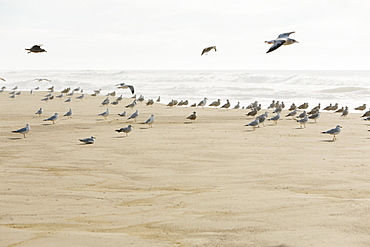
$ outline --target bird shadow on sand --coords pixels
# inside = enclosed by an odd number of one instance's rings
[[[12,138],[8,138],[11,140],[16,140],[23,139],[25,138],[18,137],[14,137]]]
[[[184,124],[193,124],[195,122],[184,122]]]
[[[320,140],[320,142],[335,142],[335,140]]]
[[[149,127],[141,127],[138,129],[149,129]]]
[[[43,123],[45,124],[41,124],[44,126],[49,126],[54,124]]]
[[[126,138],[128,136],[115,136],[117,137],[112,137],[115,138]]]

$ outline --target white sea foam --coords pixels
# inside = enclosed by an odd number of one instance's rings
[[[114,85],[124,82],[135,86],[136,93],[144,95],[146,99],[161,96],[163,103],[172,99],[188,99],[190,103],[198,102],[206,96],[210,101],[220,98],[223,102],[228,98],[232,104],[238,101],[245,106],[256,100],[267,106],[273,99],[283,101],[288,105],[294,102],[298,104],[306,102],[313,106],[319,102],[323,104],[336,103],[353,107],[366,103],[370,95],[370,71],[174,71],[159,71],[155,70],[135,71],[94,70],[50,71],[29,71],[0,71],[0,75],[8,81],[2,83],[9,88],[16,86],[21,90],[27,91],[39,85],[41,90],[45,90],[50,86],[54,85],[56,91],[69,87],[82,87],[86,93],[92,92],[96,89],[101,89],[104,94],[115,90]],[[119,90],[118,94],[122,94],[126,98],[131,96],[129,90]],[[49,78],[52,82],[45,81],[39,82],[34,78]]]

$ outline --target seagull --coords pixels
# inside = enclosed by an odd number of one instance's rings
[[[362,111],[366,109],[366,104],[363,104],[363,105],[355,108],[355,110],[359,110]]]
[[[206,97],[201,101],[199,102],[197,106],[199,107],[200,106],[204,107],[205,106],[207,102],[207,98]]]
[[[118,114],[118,115],[122,117],[125,116],[126,116],[126,111],[123,112]]]
[[[341,117],[347,118],[349,113],[349,112],[347,105],[342,113]]]
[[[246,126],[252,126],[254,131],[255,129],[255,128],[259,127],[259,118],[258,116],[255,120],[245,125]]]
[[[133,126],[131,125],[126,126],[128,127],[121,128],[117,130],[114,130],[119,133],[122,132],[126,133],[126,136],[128,136],[128,132],[129,134],[132,130]]]
[[[67,116],[68,118],[72,118],[73,111],[71,110],[73,109],[69,109],[69,111],[62,116]]]
[[[289,111],[292,111],[298,108],[296,106],[295,103],[292,103],[292,104],[289,109]]]
[[[0,80],[5,81],[7,81],[3,78],[0,78]]]
[[[230,106],[231,105],[228,99],[227,98],[227,102],[220,108],[224,108],[228,109]]]
[[[268,112],[266,110],[266,112],[257,117],[259,121],[259,123],[262,123],[264,127],[265,127],[264,123],[268,116]]]
[[[77,97],[75,98],[77,99],[81,99],[81,101],[84,97],[84,94],[81,95]]]
[[[307,115],[306,111],[304,111],[298,115],[297,118],[301,119],[306,117]]]
[[[293,39],[289,38],[289,35],[296,32],[289,32],[287,33],[283,33],[279,35],[277,39],[269,41],[265,41],[265,43],[272,44],[273,44],[270,48],[266,53],[269,53],[279,48],[280,46],[285,45],[290,45],[295,43],[299,43],[299,42]]]
[[[144,124],[149,124],[149,125],[151,128],[153,124],[155,119],[153,113],[150,118],[145,121]]]
[[[94,143],[96,138],[93,136],[92,136],[89,138],[79,139],[80,141],[85,143],[86,144],[93,144]]]
[[[216,51],[216,46],[209,46],[211,47],[204,48],[202,52],[201,57],[203,55],[207,55],[209,51],[210,52],[213,48],[214,49],[216,53],[217,49]]]
[[[109,115],[109,110],[107,107],[107,110],[105,112],[98,114],[98,116],[102,116],[106,119]]]
[[[64,101],[65,102],[71,102],[71,98],[69,98]]]
[[[47,51],[41,48],[42,44],[38,45],[35,45],[33,46],[29,49],[26,48],[25,50],[27,50],[29,54],[30,53],[38,53],[47,52]]]
[[[156,101],[156,102],[160,102],[161,100],[160,96],[159,95]]]
[[[316,120],[320,117],[320,112],[317,112],[307,117],[310,119],[314,119],[316,124]]]
[[[234,106],[233,109],[239,109],[240,107],[240,102],[237,102],[237,105]]]
[[[63,94],[63,93],[67,94],[70,90],[72,88],[69,87],[64,89],[60,92]]]
[[[133,108],[137,103],[136,98],[133,102],[125,106],[127,108]]]
[[[276,125],[277,123],[277,122],[280,118],[280,114],[278,111],[277,115],[276,115],[273,117],[267,120],[271,121],[269,120],[271,120],[275,122]]]
[[[136,119],[138,116],[139,114],[137,109],[128,119],[132,119],[136,120]]]
[[[59,116],[58,117],[58,113],[55,113],[54,115],[48,118],[43,120],[44,121],[52,121],[53,123],[54,124],[56,120],[57,120]]]
[[[26,124],[26,127],[13,131],[11,132],[15,133],[19,133],[24,135],[24,138],[26,138],[25,134],[29,132],[30,128],[29,124]]]
[[[12,88],[12,90],[17,90],[18,88],[18,86],[14,86],[16,87]]]
[[[187,119],[189,119],[195,121],[197,117],[195,110],[192,114],[187,117]]]
[[[124,89],[129,88],[132,94],[134,94],[134,87],[132,85],[128,85],[124,83],[121,83],[114,86],[117,86],[118,89]]]
[[[218,107],[219,106],[221,102],[220,103],[220,99],[216,100],[218,101],[214,101],[208,106],[213,106]]]
[[[289,117],[290,115],[294,120],[294,116],[297,114],[297,110],[293,110],[295,111],[292,111],[285,116],[285,117]]]
[[[51,81],[50,79],[40,78],[35,78],[37,79],[33,79],[39,82],[44,81],[52,82]]]
[[[337,135],[341,132],[341,128],[343,128],[339,125],[336,126],[336,127],[327,131],[321,132],[321,133],[325,134],[329,134],[333,135],[333,141],[336,140],[337,140],[336,135]]]
[[[306,124],[308,121],[308,119],[307,114],[305,117],[299,120],[296,121],[300,123],[300,124],[301,129],[303,125],[304,127],[302,128],[306,128]]]
[[[43,112],[43,109],[41,108],[34,114],[38,114],[39,116],[40,117]]]

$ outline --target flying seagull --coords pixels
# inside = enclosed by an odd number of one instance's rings
[[[296,32],[289,32],[287,33],[283,33],[279,35],[277,39],[268,41],[265,41],[265,43],[269,44],[273,44],[270,48],[266,53],[269,53],[279,48],[280,46],[285,45],[290,45],[295,43],[299,43],[299,42],[293,39],[289,38],[289,35]]]
[[[46,50],[41,48],[42,44],[38,45],[35,45],[33,46],[29,49],[26,48],[25,50],[28,50],[28,53],[38,53],[47,52]]]
[[[205,55],[209,54],[207,53],[209,52],[213,49],[214,49],[216,53],[217,49],[216,51],[216,46],[209,46],[211,47],[204,48],[201,55],[207,54]]]
[[[15,133],[19,133],[24,135],[24,138],[26,138],[25,134],[29,132],[30,128],[29,124],[26,124],[26,127],[13,131],[11,132]]]
[[[132,94],[134,94],[134,87],[132,85],[128,85],[124,83],[120,83],[116,85],[118,88],[119,89],[124,89],[129,88]]]

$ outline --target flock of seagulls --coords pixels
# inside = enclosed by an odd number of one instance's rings
[[[281,118],[281,113],[285,106],[284,102],[273,101],[267,109],[273,109],[274,116],[268,118],[268,112],[258,115],[258,112],[262,109],[261,105],[256,102],[250,104],[246,109],[251,109],[246,115],[254,118],[254,120],[244,126],[251,126],[254,130],[264,124],[265,121],[273,121],[276,125]],[[309,120],[317,121],[320,117],[320,104],[309,111],[305,111],[308,107],[308,103],[304,103],[298,106],[293,103],[289,109],[289,113],[284,117],[290,117],[298,122],[301,128],[305,128]],[[270,53],[283,46],[300,43],[294,39],[290,38],[290,35],[296,32],[281,33],[276,39],[264,42],[272,45],[266,53]],[[83,93],[75,99],[83,100],[85,97],[83,90],[79,87],[72,90],[69,88],[62,90],[60,95],[54,97],[61,98],[65,95],[69,97],[64,102],[70,103],[75,92]],[[341,116],[346,118],[349,112],[348,107],[339,108],[337,104],[326,106],[323,110],[342,114]],[[108,97],[113,97],[117,94],[115,90],[107,95],[108,96],[101,104],[105,106],[109,104],[117,105],[123,99],[122,95],[111,103]],[[225,104],[221,105],[220,98],[208,105],[217,108],[229,109],[231,105],[230,101],[227,99]],[[30,53],[40,53],[47,52],[45,49],[41,48],[41,44],[24,49]],[[176,106],[186,106],[190,103],[186,100],[182,101],[173,100],[166,105],[171,107]],[[334,135],[333,140],[336,140],[336,135],[340,134],[341,126],[337,125],[336,127],[330,130],[321,133]],[[135,91],[134,86],[124,83],[120,83],[115,85],[118,89],[129,89],[133,95]],[[52,92],[54,92],[54,86],[48,88],[50,93],[40,100],[47,102],[54,99]],[[133,102],[125,106],[127,108],[134,108],[138,102],[144,101],[142,94],[137,100],[135,95]],[[121,128],[115,131],[126,133],[126,137],[132,131],[133,125],[128,125],[127,127]],[[197,104],[195,103],[189,107],[203,107],[207,106],[207,96]],[[25,127],[12,132],[16,133],[20,133],[24,135],[29,132],[30,128],[29,123]],[[203,49],[201,55],[206,55],[213,50],[217,52],[216,46],[211,46]],[[54,125],[59,116],[57,112],[54,115],[42,121],[51,121]],[[89,144],[93,144],[95,140],[94,136],[89,138],[81,139],[79,141]],[[154,113],[142,124],[147,124],[152,127],[154,120]],[[21,94],[21,92],[16,92],[17,87],[13,87],[10,98],[14,99],[16,96]],[[138,109],[127,118],[135,121],[139,115]],[[109,116],[109,107],[103,112],[97,115],[106,118]],[[62,116],[72,118],[73,113],[72,108]],[[195,110],[187,119],[195,121],[197,117]],[[362,111],[366,109],[366,104],[362,105],[354,109]],[[365,120],[370,121],[370,110],[362,116],[367,117]],[[154,104],[154,99],[149,99],[145,105],[150,105]],[[40,118],[44,109],[40,108],[36,113]],[[51,82],[51,80],[43,78],[38,78],[34,80]],[[91,96],[96,96],[101,93],[101,89],[95,91]],[[231,109],[240,109],[240,102],[239,102]],[[121,117],[125,117],[127,113],[125,111],[118,114]],[[31,90],[31,94],[40,87],[38,87]],[[6,81],[4,78],[0,78],[1,81]],[[0,92],[3,92],[5,88],[3,87]],[[157,102],[160,102],[160,97],[158,97]],[[304,110],[300,114],[298,110]]]
[[[310,110],[308,109],[309,105],[308,103],[303,103],[298,106],[292,103],[287,114],[281,115],[282,112],[285,107],[285,103],[273,100],[266,108],[271,110],[274,115],[269,117],[268,111],[265,111],[261,114],[258,113],[262,110],[261,104],[256,101],[250,104],[246,107],[241,107],[243,109],[250,110],[245,115],[254,119],[244,126],[252,127],[254,131],[261,125],[265,127],[265,121],[272,121],[276,125],[283,118],[290,118],[298,122],[302,129],[306,128],[306,124],[311,120],[316,123],[321,115],[320,113],[321,105],[319,104]],[[190,107],[200,107],[202,108],[206,106],[222,109],[228,109],[232,106],[230,102],[227,98],[226,103],[222,104],[220,98],[207,105],[208,98],[206,97],[197,104],[195,103]],[[334,113],[341,113],[341,117],[345,118],[348,117],[349,110],[347,106],[340,108],[338,104],[336,103],[327,106],[322,109],[324,111],[331,111]],[[338,125],[334,128],[320,133],[333,135],[333,141],[337,140],[337,136],[341,131],[342,126]],[[119,133],[125,133],[127,137],[133,129],[133,125],[129,124],[129,126],[114,130]],[[166,106],[171,107],[189,104],[187,100],[183,100],[179,101],[172,99],[171,102]],[[11,132],[21,134],[26,138],[26,134],[30,131],[30,126],[28,123],[25,127]],[[141,95],[137,100],[135,96],[132,103],[124,107],[128,108],[134,108],[138,102],[142,102],[145,97]],[[145,121],[141,124],[147,124],[151,129],[155,120],[154,114],[150,114],[152,115]],[[136,122],[139,115],[139,110],[136,109],[132,114],[128,116],[127,120],[132,120]],[[55,124],[59,117],[58,113],[46,118],[42,121],[49,121]],[[85,144],[93,144],[96,138],[92,136],[88,138],[78,139]],[[185,118],[194,123],[198,116],[196,111]],[[106,108],[106,110],[98,115],[107,119],[110,114],[109,108]],[[74,113],[71,107],[62,117],[72,118],[73,114]],[[133,86],[124,84],[117,84],[121,89],[124,89],[123,85],[130,89],[132,94],[134,91]],[[370,109],[362,115],[366,121],[370,121]],[[366,104],[353,108],[357,111],[362,111],[366,110]],[[43,115],[43,108],[41,107],[34,113],[40,117]],[[122,117],[127,117],[127,112],[125,111],[116,115]],[[101,104],[106,105],[107,101],[109,104],[109,99],[107,96]],[[240,109],[240,101],[237,104],[231,109]],[[74,92],[82,91],[79,87],[71,91]],[[69,89],[65,89],[60,92],[67,93],[71,90]],[[119,102],[123,98],[122,95],[115,100]],[[147,106],[149,102],[155,103],[153,99],[148,99]],[[108,94],[109,96],[116,95],[115,91]],[[48,91],[54,91],[54,87],[49,87]],[[93,92],[99,94],[101,90]],[[46,97],[51,97],[51,93],[49,93]],[[158,97],[157,102],[160,102],[160,97]],[[18,88],[14,87],[13,90]]]

